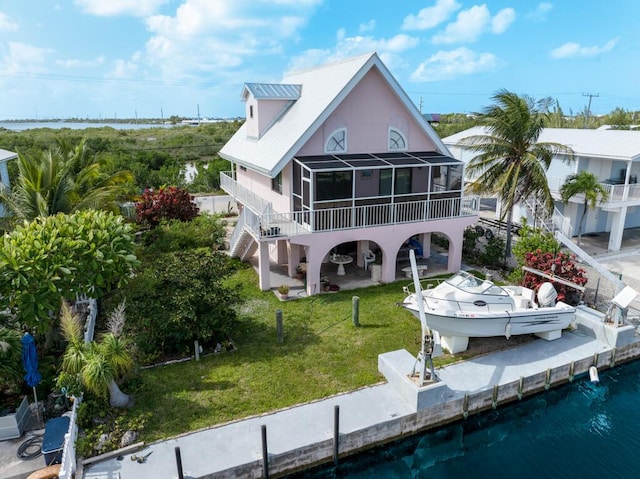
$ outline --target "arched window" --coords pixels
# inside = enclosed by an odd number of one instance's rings
[[[403,134],[398,130],[394,128],[389,128],[388,144],[388,148],[390,151],[407,150],[407,142]]]
[[[340,129],[336,130],[330,135],[325,144],[325,153],[346,152],[347,150],[347,132],[345,127]]]

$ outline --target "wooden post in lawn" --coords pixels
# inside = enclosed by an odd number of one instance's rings
[[[352,299],[352,320],[355,327],[359,326],[359,297],[357,296],[353,296]]]
[[[277,338],[278,343],[282,343],[284,339],[283,336],[283,314],[281,309],[277,309],[275,313]]]
[[[194,343],[195,356],[195,360],[198,361],[200,360],[200,348],[198,340],[195,340]]]

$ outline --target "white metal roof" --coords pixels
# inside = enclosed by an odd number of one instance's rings
[[[558,143],[571,147],[577,156],[633,161],[640,160],[640,131],[624,130],[603,130],[556,128],[546,128],[540,133],[539,142]],[[463,139],[470,136],[487,134],[485,127],[473,127],[445,138],[441,140],[448,146],[454,146]]]
[[[244,101],[248,91],[257,99],[278,100],[296,100],[300,97],[301,89],[301,85],[262,83],[246,83],[241,96]]]
[[[272,177],[277,175],[371,68],[377,68],[401,101],[437,147],[439,152],[451,156],[449,151],[390,73],[375,52],[324,65],[314,69],[292,74],[285,78],[282,83],[292,85],[301,85],[301,94],[299,99],[293,102],[283,115],[274,122],[266,132],[258,139],[247,137],[246,124],[242,125],[229,141],[224,145],[219,154],[224,158]]]
[[[7,161],[18,157],[17,153],[2,149],[0,149],[0,162]]]

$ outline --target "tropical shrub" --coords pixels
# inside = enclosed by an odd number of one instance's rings
[[[134,363],[131,353],[131,342],[121,334],[124,323],[124,302],[119,305],[109,319],[109,331],[103,335],[98,342],[84,342],[80,322],[67,303],[63,302],[61,312],[61,328],[67,344],[62,360],[62,371],[71,376],[66,378],[66,383],[78,388],[78,383],[99,398],[109,397],[109,403],[111,407],[129,407],[132,403],[132,399],[121,391],[116,381],[123,378],[133,370]],[[58,382],[64,382],[65,378],[58,377]],[[75,377],[76,382],[74,384],[70,379]]]
[[[478,239],[482,237],[482,234],[473,227],[470,227],[465,229],[463,236],[463,259],[466,261],[476,261],[479,250],[478,245]]]
[[[587,282],[586,271],[578,266],[575,261],[575,256],[564,252],[553,253],[537,250],[525,254],[525,266],[536,269],[545,273],[551,275],[567,280],[580,286],[584,286]],[[566,285],[557,282],[553,284],[558,294],[558,301],[563,301],[574,305],[579,302],[581,295],[579,291]],[[532,273],[526,272],[524,276],[523,286],[527,287],[536,291],[541,284],[551,280]]]
[[[131,225],[125,223],[122,217],[102,211],[85,210],[70,215],[58,214],[54,216],[42,217],[18,227],[9,234],[5,235],[0,244],[0,310],[10,309],[14,322],[42,332],[48,332],[53,321],[50,311],[58,311],[62,299],[73,300],[79,294],[86,294],[97,299],[116,286],[122,286],[129,280],[132,270],[138,263],[136,257]]]
[[[201,344],[220,342],[228,337],[236,317],[233,307],[239,298],[237,292],[226,287],[222,282],[235,268],[233,261],[226,255],[206,249],[198,249],[169,254],[158,255],[143,265],[133,281],[111,299],[118,301],[125,295],[127,299],[127,330],[134,339],[143,360],[149,361],[160,355],[174,353],[183,353],[192,349],[194,340],[199,340]]]
[[[478,256],[478,261],[481,265],[492,268],[503,268],[505,264],[505,240],[498,236],[493,236],[487,239],[483,249]]]
[[[169,187],[156,190],[146,190],[143,194],[140,200],[136,204],[136,218],[138,223],[154,227],[158,225],[164,220],[169,220],[173,219],[185,222],[193,220],[198,214],[198,208],[191,195],[185,190],[175,187]]]
[[[16,330],[0,327],[0,391],[12,391],[16,389],[22,380],[22,373],[21,356],[22,346],[20,341],[21,337],[20,333]]]
[[[195,248],[205,248],[218,249],[224,243],[225,233],[224,226],[218,217],[206,214],[201,214],[191,221],[186,223],[176,220],[164,220],[155,228],[145,233],[143,239],[145,247],[143,253],[155,255],[174,251],[182,251]]]
[[[518,266],[510,275],[510,280],[519,284],[523,282],[524,274],[521,267],[526,265],[526,255],[531,252],[537,251],[555,253],[561,250],[561,245],[552,234],[539,228],[534,228],[526,224],[526,222],[523,217],[522,225],[519,234],[519,239],[513,247],[512,251]]]

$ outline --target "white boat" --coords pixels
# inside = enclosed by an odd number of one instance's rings
[[[563,329],[569,326],[575,315],[576,308],[560,301],[556,303],[557,293],[551,283],[543,283],[539,289],[537,302],[531,289],[519,286],[499,286],[490,281],[477,278],[468,272],[460,271],[434,288],[425,289],[415,293],[409,293],[401,305],[420,319],[418,296],[422,298],[426,322],[429,328],[439,333],[444,347],[453,353],[466,350],[469,337],[483,337],[521,335],[534,333],[548,340],[559,338]]]

